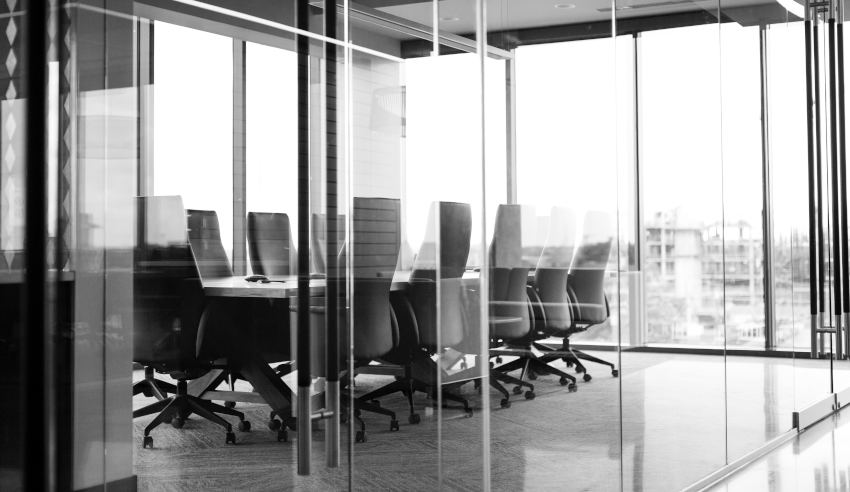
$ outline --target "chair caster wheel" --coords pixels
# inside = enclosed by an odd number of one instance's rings
[[[466,418],[471,418],[473,415],[473,410],[472,408],[469,408],[465,409],[466,414]]]
[[[531,400],[535,398],[535,396],[536,396],[534,392],[529,390],[525,392],[525,395],[524,395],[527,400]]]
[[[577,390],[577,385],[574,383],[570,383],[568,387],[568,391],[571,392],[576,392]]]
[[[586,373],[585,373],[583,377],[583,379],[586,383],[587,382],[591,381],[592,377],[590,374]]]
[[[288,440],[288,434],[287,430],[284,428],[277,431],[277,441],[280,442],[287,442]]]
[[[273,431],[278,430],[280,430],[282,425],[281,421],[277,419],[273,419],[268,422],[268,428]]]
[[[463,370],[464,370],[468,369],[468,365],[466,361],[464,360],[462,360],[460,364],[460,368]]]
[[[537,375],[535,372],[531,371],[529,371],[528,374],[528,379],[533,380],[537,380]]]
[[[246,420],[243,420],[238,423],[238,430],[242,432],[246,432],[251,430],[251,426],[250,422]]]
[[[508,408],[511,406],[511,402],[506,398],[503,398],[500,402],[501,408]]]
[[[380,407],[381,407],[381,402],[378,400],[371,400],[370,403],[375,406]]]
[[[144,436],[143,441],[143,449],[148,447],[152,449],[153,449],[153,441],[152,436]]]
[[[235,435],[236,434],[231,431],[226,433],[226,438],[225,443],[228,444],[236,444],[236,439]]]
[[[560,385],[564,386],[569,385],[567,384],[571,381],[569,379],[565,377],[561,377],[559,381]]]
[[[410,414],[408,418],[409,423],[412,424],[418,424],[421,422],[421,418],[419,414]]]
[[[154,397],[153,391],[150,389],[144,389],[143,388],[142,393],[145,397],[150,398]]]
[[[497,356],[495,360],[497,364],[501,364],[502,362],[502,358],[501,356]]]
[[[342,412],[340,415],[340,421],[342,424],[346,424],[348,421],[348,412]]]
[[[226,408],[235,408],[236,404],[236,402],[234,401],[226,401],[225,400],[224,405]]]
[[[523,392],[522,388],[519,386],[517,386],[513,388],[513,392],[515,395],[519,395],[520,394]]]
[[[398,431],[400,428],[399,421],[394,419],[395,420],[391,420],[390,425],[390,431]]]
[[[366,432],[362,430],[356,432],[355,438],[355,442],[358,443],[365,443],[367,440]]]
[[[616,378],[619,374],[619,371],[616,369],[612,369],[612,376]]]
[[[181,417],[177,416],[176,416],[171,419],[171,424],[173,428],[179,429],[183,428],[185,423],[185,419]]]

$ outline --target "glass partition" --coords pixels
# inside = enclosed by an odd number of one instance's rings
[[[535,315],[535,348],[540,348],[548,369],[531,368],[541,420],[534,423],[536,432],[545,433],[555,422],[565,438],[552,440],[538,438],[522,442],[527,456],[534,457],[525,463],[526,478],[568,473],[577,489],[619,489],[622,452],[634,442],[634,436],[625,436],[621,420],[618,350],[624,294],[618,287],[620,276],[619,208],[617,106],[631,95],[629,85],[620,85],[620,73],[633,60],[619,55],[628,53],[630,37],[614,38],[604,28],[597,39],[521,46],[515,50],[516,178],[516,199],[527,211],[528,218],[523,221],[523,252],[533,271],[529,295],[543,306]],[[573,301],[588,308],[567,314],[559,312],[552,286],[560,279]],[[562,470],[545,469],[549,459],[564,463]],[[566,8],[552,14],[566,19],[577,15]],[[556,382],[577,389],[574,393],[564,391]],[[606,344],[602,351],[583,344]],[[494,433],[501,422],[494,419]]]
[[[0,96],[0,304],[8,311],[0,330],[0,381],[22,404],[0,403],[0,489],[35,488],[21,470],[22,430],[33,433],[33,392],[14,383],[34,333],[51,337],[44,361],[49,403],[36,412],[59,488],[292,489],[636,490],[681,489],[831,411],[837,393],[850,383],[844,313],[843,148],[838,65],[829,6],[815,5],[806,25],[793,5],[593,5],[475,0],[411,2],[230,2],[142,0],[101,9],[66,3],[43,15],[50,42],[46,61],[26,45],[22,17],[41,14],[29,1],[0,12]],[[47,312],[22,302],[41,288]],[[30,198],[46,205],[46,223],[29,212]],[[42,142],[24,129],[36,109]],[[33,67],[45,68],[45,84],[26,83]]]
[[[642,234],[641,263],[645,285],[646,344],[724,347],[725,338],[723,171],[721,139],[720,35],[717,23],[708,16],[704,24],[641,33],[637,41],[637,93]],[[634,383],[623,387],[623,433],[638,436],[631,460],[624,459],[624,483],[627,489],[682,488],[726,463],[726,358],[724,352],[696,354],[685,350],[675,354],[623,352],[624,384],[633,372]],[[672,459],[678,461],[675,470],[668,467]],[[681,61],[673,66],[669,62],[672,58]]]

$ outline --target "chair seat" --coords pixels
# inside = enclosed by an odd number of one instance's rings
[[[527,321],[519,316],[509,316],[491,315],[489,319],[490,329],[491,336],[500,339],[512,339],[521,337],[527,334]]]

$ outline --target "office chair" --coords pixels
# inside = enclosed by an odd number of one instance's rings
[[[291,238],[292,236],[288,215],[281,213],[248,212],[247,235],[249,257],[253,273],[271,277],[293,275],[297,257]],[[252,317],[260,346],[264,347],[264,356],[269,361],[290,361],[278,365],[274,370],[280,377],[291,372],[290,321],[288,300],[256,299],[251,303]],[[277,426],[273,420],[270,425]]]
[[[364,366],[388,353],[398,342],[398,327],[390,302],[390,291],[400,249],[400,204],[398,199],[354,197],[353,202],[351,241],[343,249],[339,256],[341,265],[345,262],[349,247],[351,252],[352,291],[347,294],[349,309],[340,308],[337,313],[340,340],[339,347],[352,347],[350,356],[354,359],[355,368]],[[314,376],[324,376],[326,334],[324,329],[326,313],[324,301],[311,299],[310,316],[314,334],[311,357],[313,361],[311,371]],[[354,398],[354,415],[361,425],[355,436],[356,442],[366,442],[366,425],[360,417],[361,410],[390,416],[390,431],[399,431],[399,424],[395,413],[370,402]],[[345,373],[339,382],[347,394],[353,375]],[[340,294],[340,307],[346,305],[346,294],[344,284]],[[349,353],[340,353],[340,361],[348,361]],[[349,331],[349,311],[354,323]],[[350,398],[343,397],[340,401],[345,405]],[[298,313],[291,307],[294,319]],[[336,227],[345,226],[340,220]],[[347,338],[350,330],[354,338]]]
[[[296,252],[292,242],[292,237],[289,217],[283,213],[271,213],[249,212],[247,228],[249,257],[253,273],[268,276],[286,276],[294,273],[292,266],[296,264]]]
[[[543,360],[549,361],[561,358],[569,365],[575,365],[577,373],[584,373],[584,381],[590,381],[591,377],[581,360],[586,360],[610,367],[613,378],[620,374],[614,364],[570,347],[569,337],[574,333],[582,332],[607,321],[610,316],[610,309],[604,289],[605,276],[613,240],[613,229],[609,214],[599,211],[588,211],[584,218],[582,243],[577,248],[570,269],[567,284],[567,291],[570,301],[572,323],[563,338],[562,346],[559,350],[551,347],[554,351],[545,355]]]
[[[522,254],[522,205],[499,205],[490,250],[491,265],[490,294],[490,325],[491,345],[490,356],[500,360],[504,356],[516,356],[516,360],[496,367],[491,372],[491,384],[505,396],[501,401],[502,408],[510,407],[510,395],[500,382],[516,384],[515,394],[522,393],[522,388],[527,386],[526,399],[534,398],[534,386],[522,379],[527,368],[559,376],[561,385],[567,385],[570,391],[576,391],[575,378],[540,361],[532,345],[533,337],[533,315],[526,288],[530,268],[523,263]],[[506,373],[517,368],[523,369],[520,378],[514,378]]]
[[[232,321],[226,310],[205,301],[199,271],[188,241],[182,200],[178,196],[140,197],[137,202],[138,219],[137,242],[134,255],[134,351],[133,360],[160,373],[170,374],[177,382],[175,394],[133,412],[133,418],[157,413],[144,430],[143,447],[153,447],[152,429],[169,419],[175,428],[180,428],[191,412],[226,428],[226,443],[236,443],[231,424],[217,414],[224,414],[239,417],[239,430],[246,431],[251,427],[241,412],[187,394],[187,381],[205,375],[212,367],[212,361],[196,357],[197,347],[202,343],[202,332],[214,332]]]
[[[325,214],[316,214],[311,215],[311,236],[310,240],[311,254],[311,273],[321,276],[326,274],[326,242],[327,220]],[[337,216],[337,222],[335,226],[338,232],[338,238],[344,237],[346,219],[345,215],[341,214]]]
[[[267,362],[290,361],[290,338],[288,308],[284,301],[271,301],[267,299],[215,299],[216,304],[221,305],[220,309],[226,309],[232,318],[237,320],[240,327],[240,338],[251,343],[258,348]],[[186,212],[187,217],[189,242],[196,259],[202,279],[225,278],[233,276],[232,268],[221,241],[219,223],[216,211],[191,209]],[[239,373],[228,370],[227,376],[231,390],[235,389],[235,381],[242,378]],[[275,371],[280,377],[291,371],[291,364],[285,363],[276,366]],[[249,228],[249,249],[251,245],[250,234],[254,233],[255,247],[260,241],[259,230]],[[283,258],[266,258],[269,263],[283,263]],[[276,427],[279,422],[272,417],[269,422],[269,426]],[[273,242],[265,241],[264,245],[274,249]],[[226,401],[225,406],[233,407],[236,402]],[[266,231],[265,238],[274,233]],[[274,225],[268,222],[262,225]]]
[[[232,277],[233,273],[230,263],[221,240],[219,222],[215,211],[187,209],[186,212],[189,243],[195,258],[202,278],[210,279]]]
[[[571,384],[574,389],[575,378],[555,368],[548,366],[542,356],[549,356],[573,357],[569,352],[553,352],[551,348],[538,342],[538,340],[555,336],[563,337],[568,335],[572,326],[571,306],[567,291],[569,269],[573,258],[576,226],[574,214],[570,210],[560,207],[553,207],[549,221],[548,234],[538,260],[533,280],[527,288],[528,295],[532,302],[534,325],[529,348],[537,353],[535,357],[521,357],[511,362],[498,367],[500,371],[511,371],[522,368],[521,378],[536,379],[536,375],[549,373],[559,375],[561,385]],[[513,392],[517,394],[522,391],[520,387],[515,387]]]
[[[469,204],[450,202],[434,202],[429,211],[427,234],[431,235],[436,229],[437,209],[439,214],[439,293],[439,321],[438,312],[437,287],[438,283],[437,238],[426,237],[417,256],[407,291],[391,293],[391,301],[399,326],[399,344],[381,359],[404,367],[404,376],[361,397],[365,401],[373,400],[400,391],[407,399],[409,407],[408,421],[412,424],[420,423],[420,416],[415,412],[413,397],[415,391],[427,393],[436,401],[437,372],[443,370],[430,356],[450,347],[457,347],[464,339],[465,330],[462,279],[470,249],[471,221],[471,209]],[[467,400],[444,388],[442,392],[443,399],[461,403],[467,414],[471,416],[472,411]]]

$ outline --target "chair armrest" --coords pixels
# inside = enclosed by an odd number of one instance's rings
[[[531,318],[535,326],[539,320],[545,328],[547,324],[545,313],[542,300],[536,290],[532,285],[528,285],[526,289],[526,293],[531,309]],[[532,326],[533,329],[537,327]]]
[[[393,347],[398,347],[400,342],[399,335],[398,319],[394,310],[391,303],[390,304],[389,309],[390,313],[393,343]]]
[[[572,325],[575,326],[577,322],[577,320],[581,319],[581,311],[580,304],[575,293],[574,289],[568,283],[567,288],[567,294],[569,299],[571,315],[572,319]]]

